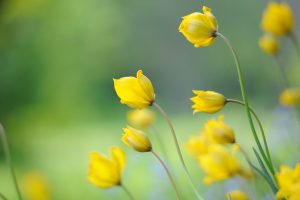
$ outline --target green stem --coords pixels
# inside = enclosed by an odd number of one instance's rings
[[[155,151],[151,150],[152,153],[157,159],[163,167],[167,174],[169,179],[176,194],[177,200],[181,199],[180,198],[179,192],[176,186],[174,179],[173,179],[171,174],[166,165],[160,157]]]
[[[244,105],[245,103],[246,112],[251,129],[256,143],[261,154],[264,160],[272,174],[276,174],[275,173],[273,166],[268,160],[261,144],[258,138],[254,125],[251,115],[249,105],[244,82],[242,72],[239,61],[237,55],[230,42],[225,36],[218,32],[216,34],[222,38],[230,50],[234,58],[238,75],[240,86],[241,92],[243,99]]]
[[[287,36],[289,37],[293,44],[296,50],[297,54],[300,60],[300,54],[299,43],[297,38],[294,32],[290,32]]]
[[[3,200],[8,200],[1,192],[0,194],[0,198]]]
[[[284,68],[279,61],[278,57],[276,56],[274,56],[274,59],[281,73],[283,81],[285,85],[285,87],[289,87],[291,85],[286,72]]]
[[[5,131],[1,123],[0,124],[0,139],[1,139],[4,152],[7,163],[8,166],[12,177],[15,188],[16,189],[19,200],[22,200],[22,196],[20,191],[16,176],[12,165],[10,152],[9,149],[8,141],[6,136]]]
[[[167,123],[168,124],[172,134],[173,140],[174,140],[176,149],[182,165],[184,169],[184,171],[187,177],[192,188],[198,199],[203,200],[203,198],[198,192],[196,188],[188,171],[183,158],[180,148],[175,131],[175,130],[170,120],[170,119],[164,110],[155,102],[153,104],[161,113],[165,119]]]
[[[134,200],[135,200],[135,199],[128,189],[126,189],[128,188],[123,185],[125,184],[120,184],[121,187],[127,195],[128,195],[129,199]]]

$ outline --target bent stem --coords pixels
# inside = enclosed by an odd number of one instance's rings
[[[0,138],[2,142],[3,149],[7,163],[8,166],[12,177],[15,188],[16,189],[19,200],[22,200],[22,196],[20,191],[16,176],[12,165],[10,152],[9,149],[8,141],[6,136],[5,131],[1,123],[0,124]]]
[[[273,165],[269,149],[267,141],[265,135],[263,127],[261,122],[258,116],[254,110],[250,107],[249,108],[251,113],[252,113],[256,120],[259,126],[262,136],[264,144],[265,150],[266,152],[270,163]],[[232,99],[227,99],[226,102],[230,102],[234,103],[244,106],[246,105],[242,102],[238,100]]]
[[[294,32],[290,32],[287,36],[289,37],[293,44],[295,48],[299,59],[300,59],[300,54],[299,43],[297,38]]]
[[[174,179],[173,179],[171,174],[166,165],[160,157],[155,151],[151,150],[151,152],[157,159],[163,167],[167,174],[169,179],[176,194],[178,200],[180,199],[179,191],[178,190],[175,183]]]
[[[164,110],[155,102],[153,104],[161,113],[167,122],[171,131],[173,139],[175,143],[176,149],[182,165],[184,169],[184,171],[187,177],[192,188],[198,199],[203,200],[202,196],[199,194],[196,188],[188,171],[183,158],[180,148],[175,131],[175,130],[170,120],[170,119]]]
[[[123,186],[125,185],[121,183],[120,186],[128,196],[131,200],[135,200],[135,199],[132,194],[131,194],[127,188],[128,187]]]
[[[272,164],[268,160],[260,142],[257,135],[252,118],[250,111],[249,105],[244,82],[242,72],[238,58],[236,52],[233,48],[230,42],[225,36],[218,32],[217,31],[216,35],[220,36],[226,44],[230,50],[234,58],[238,75],[241,92],[243,99],[244,105],[245,103],[246,113],[251,129],[256,143],[261,154],[264,160],[272,174],[275,174],[274,168]]]

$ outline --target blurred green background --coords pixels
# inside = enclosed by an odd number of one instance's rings
[[[260,50],[257,42],[262,33],[259,26],[261,14],[268,1],[243,1],[229,0],[225,1],[163,0],[84,0],[0,0],[0,120],[5,126],[10,143],[15,167],[20,180],[28,171],[35,170],[45,175],[49,182],[53,199],[61,200],[104,199],[125,199],[123,192],[117,188],[106,191],[97,188],[89,183],[86,178],[89,151],[98,151],[107,152],[110,145],[122,145],[127,152],[128,162],[123,178],[125,183],[136,195],[138,199],[172,199],[172,192],[162,169],[150,155],[136,153],[124,146],[120,140],[122,127],[126,126],[126,113],[129,109],[120,103],[114,91],[112,78],[134,75],[138,69],[143,69],[145,75],[151,79],[154,85],[158,103],[170,114],[179,135],[180,144],[185,143],[191,134],[196,134],[211,115],[200,114],[193,117],[189,99],[192,95],[191,89],[214,90],[224,94],[228,97],[240,99],[240,90],[232,56],[223,42],[218,38],[211,47],[196,49],[177,31],[182,16],[200,10],[203,4],[212,8],[219,24],[219,30],[231,40],[239,55],[245,75],[247,89],[251,103],[261,117],[270,138],[272,149],[279,161],[284,154],[276,144],[283,143],[281,133],[276,134],[273,125],[278,125],[276,120],[280,120],[281,111],[274,110],[278,103],[278,94],[283,88],[279,71],[274,61]],[[231,105],[224,110],[226,120],[235,130],[239,141],[249,150],[254,143],[242,108]],[[169,163],[177,174],[177,178],[187,198],[194,198],[186,183],[179,177],[184,176],[178,162],[173,145],[170,141],[170,133],[162,118],[158,117],[156,125],[165,139],[170,158]],[[288,39],[282,39],[280,59],[294,84],[299,84],[299,63],[293,47]],[[10,177],[4,163],[3,152],[0,150],[0,191],[12,199],[16,198]],[[224,188],[219,183],[209,188],[201,185],[202,174],[194,160],[184,154],[201,192],[206,193],[208,199],[214,188]],[[294,0],[290,2],[292,8],[300,7],[300,2]],[[239,184],[229,184],[229,188],[243,185],[238,179]],[[298,30],[300,20],[296,20],[296,33],[299,37]],[[286,116],[293,116],[289,111],[283,110]],[[295,13],[295,18],[300,19],[299,13]],[[291,157],[285,162],[293,162]]]

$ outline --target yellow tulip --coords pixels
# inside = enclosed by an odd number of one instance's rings
[[[300,104],[300,89],[298,88],[289,88],[285,90],[281,93],[279,100],[282,105],[290,107],[295,106]]]
[[[217,21],[215,17],[212,13],[210,8],[203,6],[202,11],[203,9],[203,13],[197,12],[195,12],[189,15],[183,17],[183,19],[179,27],[179,32],[181,32],[189,42],[191,42],[197,48],[201,46],[208,46],[213,43],[216,36],[216,33],[218,29],[218,26]]]
[[[149,109],[134,109],[136,110],[129,111],[127,115],[127,119],[129,123],[130,124],[134,127],[144,129],[148,128],[151,124],[152,125],[155,119],[155,115],[154,112]]]
[[[276,174],[276,178],[278,185],[279,189],[275,197],[279,200],[285,199],[290,200],[296,200],[300,199],[300,163],[298,163],[294,169],[288,166],[283,165],[280,167],[280,171]]]
[[[197,95],[196,96],[190,99],[194,104],[192,107],[194,111],[192,112],[194,113],[198,112],[213,113],[220,111],[224,106],[226,103],[226,98],[221,94],[217,93],[213,91],[193,90],[193,93]]]
[[[195,158],[197,158],[202,155],[206,154],[208,152],[208,148],[213,142],[213,144],[215,143],[211,138],[206,135],[208,134],[202,134],[200,135],[191,137],[187,143],[186,142],[185,147],[188,153]]]
[[[223,117],[224,119],[223,114],[216,119],[217,120],[213,119],[209,120],[208,121],[205,125],[205,132],[210,135],[210,137],[218,143],[220,144],[224,144],[235,143],[235,137],[233,129],[228,125],[224,122]]]
[[[270,55],[276,55],[278,53],[279,47],[279,42],[277,38],[274,35],[270,34],[267,33],[262,36],[259,41],[260,48],[266,53]]]
[[[28,200],[47,200],[51,199],[50,194],[50,190],[49,185],[45,177],[41,174],[37,172],[29,172],[24,178],[24,183],[23,181],[24,189],[24,193]]]
[[[228,199],[233,200],[249,200],[249,199],[245,193],[241,191],[237,190],[236,191],[232,191],[228,193],[226,194],[228,195],[226,195]]]
[[[286,2],[278,3],[274,1],[272,1],[268,3],[268,5],[263,14],[261,25],[263,30],[267,32],[271,33],[275,35],[280,36],[288,34],[292,31],[294,25],[294,21],[292,12],[289,6]]]
[[[242,176],[246,178],[250,178],[252,176],[251,175],[250,171],[247,171],[242,168],[234,152],[229,152],[224,146],[218,145],[210,145],[209,149],[207,154],[202,155],[198,157],[199,164],[202,169],[206,174],[206,176],[203,180],[204,183],[209,185],[210,184],[217,181],[220,181],[228,179],[238,175]]]
[[[139,152],[148,152],[152,150],[152,146],[150,141],[149,139],[144,132],[133,128],[129,126],[127,128],[123,128],[124,134],[122,138],[122,141],[128,146]]]
[[[152,105],[153,104],[155,100],[155,96],[153,87],[151,81],[144,75],[143,74],[141,69],[137,73],[136,77],[125,77],[118,79],[113,79],[114,83],[114,87],[117,94],[120,99],[120,102],[127,105],[132,108],[140,109],[141,108],[145,108]]]
[[[126,159],[124,151],[119,147],[111,147],[110,150],[110,158],[108,158],[100,153],[94,152],[90,154],[90,162],[88,174],[88,180],[93,184],[99,187],[104,188],[108,188],[116,186],[119,186],[121,183],[121,175],[126,163]]]

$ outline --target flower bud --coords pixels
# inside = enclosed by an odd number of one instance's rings
[[[128,146],[139,152],[148,152],[152,150],[152,146],[150,141],[149,139],[144,132],[133,128],[129,126],[127,128],[123,128],[124,134],[122,138],[122,141]]]

